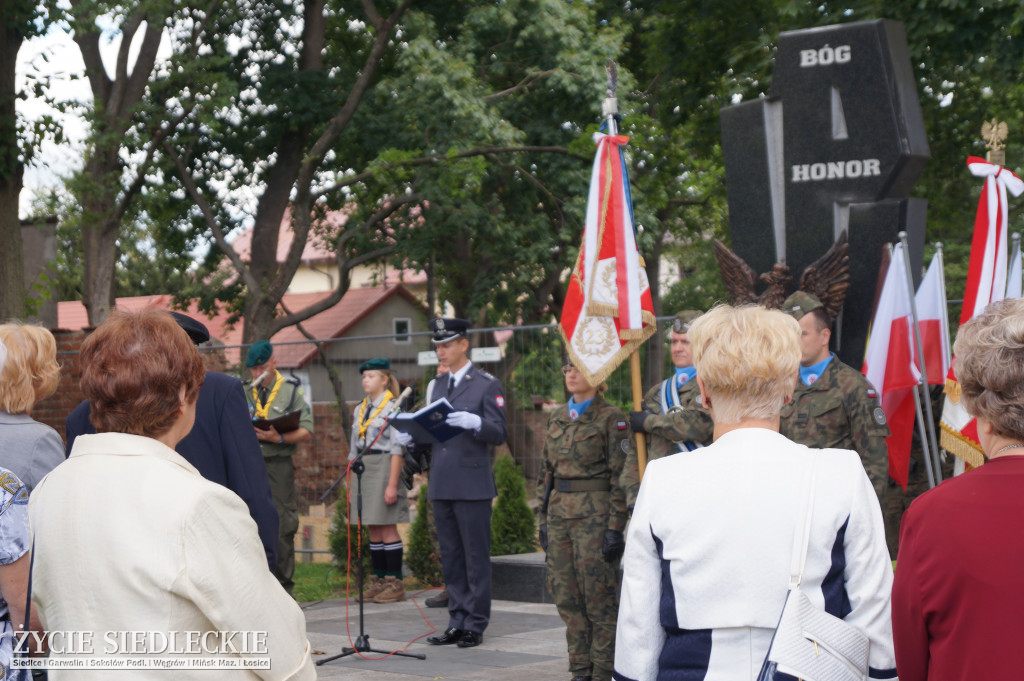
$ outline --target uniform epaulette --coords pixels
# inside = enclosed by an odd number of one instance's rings
[[[477,368],[477,372],[481,377],[486,378],[490,380],[497,380],[495,376],[483,369]]]

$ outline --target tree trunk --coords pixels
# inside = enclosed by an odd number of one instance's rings
[[[12,19],[13,9],[9,0],[0,0],[0,16],[4,17],[3,42],[0,52],[0,253],[0,319],[24,318],[26,313],[23,254],[20,224],[18,213],[23,170],[19,155],[15,108],[16,95],[15,74],[16,58],[23,40],[18,23]]]
[[[642,383],[645,391],[663,379],[665,350],[661,329],[659,328],[654,337],[646,345],[646,351],[642,371]],[[660,288],[660,273],[661,259],[667,230],[663,229],[650,252],[645,257],[645,268],[648,278],[652,298],[654,314],[657,318],[663,315],[662,302]]]
[[[120,171],[116,150],[95,151],[95,155],[87,162],[82,176],[87,185],[80,197],[82,208],[83,288],[83,303],[87,310],[89,325],[95,327],[102,323],[114,305],[115,299],[114,283],[117,258],[117,240],[121,226],[113,217],[118,196],[105,187],[107,180],[116,184]]]

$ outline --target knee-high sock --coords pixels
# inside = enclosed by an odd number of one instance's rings
[[[402,578],[403,544],[401,540],[383,545],[386,564],[386,575],[390,575],[400,579]]]
[[[383,579],[387,572],[387,568],[385,550],[385,545],[382,543],[370,543],[369,547],[373,574]]]

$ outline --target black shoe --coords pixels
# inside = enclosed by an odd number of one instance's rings
[[[461,648],[474,647],[480,645],[483,640],[483,636],[481,632],[464,631],[457,644]]]
[[[441,635],[427,638],[427,643],[434,645],[449,645],[457,642],[461,643],[464,634],[471,633],[452,627],[447,630]]]
[[[435,596],[425,599],[424,603],[427,607],[434,608],[438,608],[447,607],[449,599],[448,594],[446,590],[442,590]]]
[[[577,676],[573,676],[572,681],[592,681],[592,677],[588,675],[586,676],[581,675]]]

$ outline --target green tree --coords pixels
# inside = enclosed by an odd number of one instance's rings
[[[536,528],[534,515],[526,501],[524,477],[521,470],[512,458],[506,454],[500,454],[494,464],[494,472],[497,491],[497,499],[494,506],[491,524],[491,555],[506,555],[528,553],[536,551]]]

